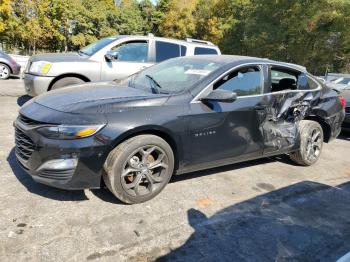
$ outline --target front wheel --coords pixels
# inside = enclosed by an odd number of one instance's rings
[[[151,199],[161,192],[163,188],[167,185],[172,175],[174,168],[174,155],[172,150],[168,143],[160,137],[153,135],[140,135],[131,138],[123,142],[110,152],[104,165],[104,182],[112,193],[123,202],[131,204],[144,202]]]
[[[55,82],[51,88],[51,90],[54,90],[69,86],[71,85],[75,85],[84,83],[86,82],[81,79],[76,77],[65,77]]]
[[[312,164],[316,163],[320,156],[322,151],[324,137],[323,134],[323,130],[319,123],[313,121],[307,120],[303,120],[299,123],[300,141],[300,147],[297,151],[290,154],[291,160],[300,165],[307,166],[314,165]]]

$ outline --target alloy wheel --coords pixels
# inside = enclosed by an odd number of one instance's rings
[[[129,195],[136,196],[144,196],[150,194],[156,190],[165,183],[167,183],[167,179],[163,176],[167,172],[168,166],[168,159],[165,152],[160,147],[153,145],[147,145],[139,148],[130,155],[124,165],[123,170],[121,176],[121,182],[123,187]]]
[[[306,154],[308,160],[312,161],[316,160],[319,156],[321,152],[322,145],[321,134],[320,130],[316,129],[313,129],[311,133],[311,135],[308,139],[307,143]]]

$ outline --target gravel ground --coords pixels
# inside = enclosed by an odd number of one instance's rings
[[[270,158],[198,172],[174,178],[161,194],[151,201],[136,205],[125,205],[116,200],[106,189],[96,190],[72,191],[59,190],[35,183],[16,163],[13,150],[14,143],[12,123],[18,114],[19,105],[28,99],[23,95],[23,85],[21,80],[0,81],[0,138],[0,184],[0,261],[154,261],[334,261],[350,251],[350,134],[342,134],[340,138],[325,146],[320,162],[311,167],[302,167],[294,165],[285,157]]]

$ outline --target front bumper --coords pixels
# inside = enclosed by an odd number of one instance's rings
[[[54,78],[55,77],[42,76],[38,76],[27,73],[25,73],[24,76],[24,80],[25,90],[28,95],[33,96],[33,97],[41,94],[47,92],[48,89],[50,84]]]
[[[14,123],[16,137],[15,135],[16,146],[15,151],[16,157],[22,168],[37,182],[58,188],[65,189],[74,189],[99,188],[101,183],[102,172],[107,150],[107,146],[104,140],[98,134],[94,136],[86,138],[74,140],[60,140],[48,139],[39,134],[36,130],[39,127],[27,126],[18,119]]]

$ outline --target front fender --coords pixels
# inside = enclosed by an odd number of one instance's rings
[[[79,61],[75,62],[53,62],[50,70],[47,76],[58,77],[64,75],[74,75],[74,74],[83,76],[91,81],[99,81],[100,79],[100,63],[95,61]]]

